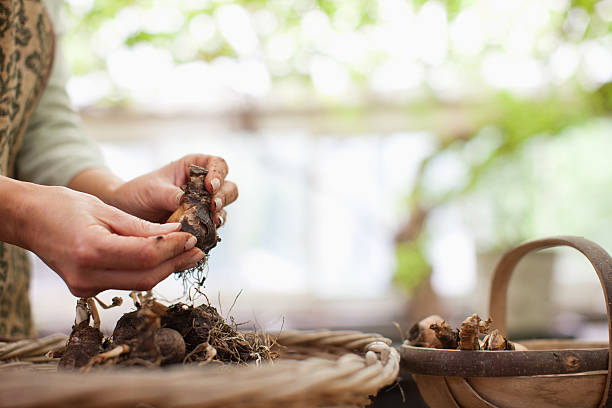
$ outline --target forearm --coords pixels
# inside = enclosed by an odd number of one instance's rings
[[[108,170],[103,168],[91,168],[80,172],[69,182],[68,187],[73,190],[93,195],[97,197],[107,204],[117,206],[114,197],[114,192],[125,182]]]
[[[0,176],[0,215],[3,219],[0,223],[0,241],[19,246],[28,249],[27,240],[25,234],[26,230],[30,227],[30,217],[28,217],[32,207],[32,199],[36,194],[36,189],[43,187],[37,185],[12,179],[4,176]]]

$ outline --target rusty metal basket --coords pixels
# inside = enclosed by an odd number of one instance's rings
[[[520,342],[529,349],[525,351],[470,351],[423,348],[404,345],[400,347],[402,373],[412,374],[425,401],[431,408],[486,408],[503,407],[507,408],[598,407],[612,407],[612,392],[610,388],[612,340],[605,344],[579,342],[568,340],[535,340]],[[558,246],[567,246],[575,248],[587,257],[598,276],[603,289],[607,309],[609,334],[612,339],[611,301],[612,289],[612,258],[598,245],[581,237],[554,237],[526,243],[515,248],[505,254],[497,265],[492,282],[489,308],[494,327],[506,335],[506,313],[507,289],[512,272],[520,260],[530,252]]]

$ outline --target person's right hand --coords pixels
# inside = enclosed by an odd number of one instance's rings
[[[181,224],[156,224],[145,221],[105,204],[96,197],[61,187],[48,187],[28,184],[30,194],[26,194],[22,209],[17,244],[35,253],[64,280],[71,292],[77,297],[91,297],[106,289],[149,290],[172,273],[194,267],[204,256],[202,251],[194,246],[197,240],[190,234],[178,231]]]

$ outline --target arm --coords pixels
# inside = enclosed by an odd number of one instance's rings
[[[75,296],[86,297],[92,296],[105,289],[149,290],[172,273],[192,267],[205,255],[198,248],[194,248],[196,240],[190,234],[179,232],[180,224],[156,224],[144,221],[105,204],[95,197],[62,187],[50,187],[27,183],[0,176],[0,213],[4,221],[0,225],[0,241],[20,246],[34,252],[62,278]]]

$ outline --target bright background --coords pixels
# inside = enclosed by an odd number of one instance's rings
[[[240,200],[229,208],[228,222],[221,232],[223,242],[211,252],[206,292],[214,305],[220,296],[225,313],[242,289],[232,315],[264,327],[316,327],[372,329],[394,336],[391,320],[407,328],[413,320],[434,311],[452,320],[476,312],[486,314],[487,282],[478,268],[482,254],[497,254],[524,240],[558,234],[585,235],[612,251],[612,171],[609,157],[612,150],[612,0],[446,0],[359,0],[125,1],[71,0],[66,3],[63,46],[74,75],[67,89],[89,132],[101,143],[110,168],[128,180],[188,153],[201,152],[223,156],[230,164],[230,178],[239,184]],[[589,338],[606,336],[600,324],[605,308],[595,275],[578,255],[568,250],[556,254],[544,291],[533,294],[553,306],[555,323],[541,331]],[[37,325],[40,331],[70,330],[74,301],[59,278],[37,263],[32,292]],[[173,300],[182,294],[182,284],[171,277],[157,288],[160,296]],[[118,312],[103,313],[106,328],[111,327]]]

